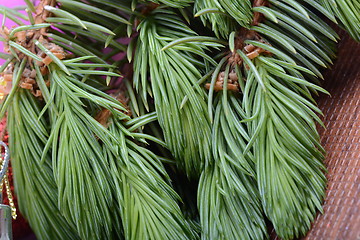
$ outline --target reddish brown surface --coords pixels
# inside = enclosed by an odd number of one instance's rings
[[[353,41],[347,36],[339,43],[339,56],[333,69],[326,72],[325,77],[326,81],[325,88],[331,93],[330,97],[322,96],[319,102],[319,106],[323,110],[326,129],[320,130],[322,138],[322,143],[328,154],[325,162],[328,170],[327,177],[329,182],[324,207],[324,215],[319,215],[316,220],[311,231],[307,235],[306,240],[326,240],[360,240],[360,66],[360,44]],[[341,36],[346,35],[342,31]]]

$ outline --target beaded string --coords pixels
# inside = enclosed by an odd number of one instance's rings
[[[4,177],[3,182],[5,185],[7,197],[9,201],[9,206],[10,204],[12,218],[15,220],[17,217],[16,207],[15,207],[13,195],[11,191],[9,182],[7,173]]]
[[[0,140],[0,145],[1,145],[5,148],[5,152],[4,157],[0,157],[0,171],[2,179],[0,179],[0,192],[2,192],[3,188],[3,183],[5,186],[7,195],[9,202],[9,203],[11,210],[11,214],[13,219],[16,219],[17,215],[13,197],[10,187],[8,176],[8,172],[6,169],[8,168],[9,158],[8,149],[5,143],[1,141]]]

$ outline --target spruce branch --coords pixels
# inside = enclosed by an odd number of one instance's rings
[[[236,30],[242,27],[249,28],[252,23],[254,17],[252,10],[252,5],[257,6],[263,5],[266,2],[262,0],[255,0],[253,3],[249,0],[234,1],[228,0],[221,1],[217,0],[199,0],[195,1],[194,8],[196,17],[200,16],[205,26],[207,21],[209,21],[212,29],[217,36],[228,37],[231,32]],[[234,24],[236,21],[238,25]]]
[[[169,42],[180,37],[196,36],[196,34],[191,30],[170,10],[161,9],[152,11],[152,15],[143,20],[139,25],[140,33],[134,60],[134,85],[141,95],[143,100],[147,98],[147,91],[154,97],[155,107],[160,125],[163,129],[166,143],[180,166],[184,169],[189,176],[195,176],[200,173],[204,163],[209,156],[209,147],[210,123],[206,113],[205,92],[197,85],[197,80],[201,78],[201,74],[198,68],[205,69],[205,65],[194,58],[192,52],[203,52],[206,46],[203,44],[196,45],[192,43],[185,44],[186,50],[172,48],[161,51]],[[150,73],[151,85],[148,80],[148,72]],[[189,100],[183,105],[184,98]]]
[[[273,67],[257,60],[254,64],[255,68],[249,69],[244,95],[247,100],[245,107],[248,117],[258,113],[256,118],[248,123],[251,135],[255,138],[253,147],[257,165],[257,173],[258,185],[265,213],[273,223],[277,234],[284,239],[291,239],[305,234],[310,227],[310,222],[314,219],[316,208],[321,210],[321,203],[323,198],[326,181],[323,171],[325,169],[322,163],[323,158],[322,149],[313,119],[321,120],[311,111],[321,111],[297,91],[291,90],[294,83],[298,86],[321,90],[290,74],[274,71]],[[255,75],[260,76],[266,88],[261,87]],[[282,66],[276,64],[277,68]],[[288,83],[291,87],[287,87]]]
[[[292,57],[297,62],[306,67],[313,72],[319,77],[322,78],[319,67],[326,67],[332,63],[331,59],[335,54],[335,49],[334,42],[338,37],[336,33],[322,20],[313,13],[306,5],[302,6],[303,11],[301,11],[287,4],[274,0],[268,1],[273,4],[271,8],[267,7],[261,7],[274,15],[276,20],[267,14],[264,15],[269,20],[252,27],[251,29],[257,32],[267,39],[275,48],[282,49]],[[310,20],[306,15],[311,16]],[[307,15],[302,12],[307,11]]]
[[[236,30],[237,25],[236,25],[235,21],[231,18],[229,14],[227,14],[217,0],[212,0],[208,1],[204,0],[195,1],[194,5],[195,17],[199,17],[206,27],[208,21],[211,25],[210,27],[215,34],[219,37],[227,37],[230,33],[232,31]]]
[[[248,27],[251,23],[252,18],[253,18],[251,10],[252,6],[252,4],[250,0],[244,0],[232,2],[227,0],[223,1],[218,1],[218,2],[225,11],[243,27]],[[258,0],[254,0],[254,4],[257,4]]]
[[[54,91],[55,104],[58,110],[58,115],[54,122],[52,130],[46,145],[45,149],[52,149],[52,154],[53,168],[55,179],[58,189],[60,210],[67,220],[74,223],[81,238],[95,238],[100,239],[114,236],[112,231],[112,218],[111,209],[114,205],[111,195],[111,188],[112,184],[105,173],[110,172],[106,159],[103,157],[101,147],[97,137],[113,151],[117,154],[110,139],[117,139],[112,135],[92,117],[87,113],[83,107],[84,103],[79,97],[86,98],[91,101],[100,106],[109,108],[114,107],[124,110],[122,106],[113,102],[84,91],[74,84],[79,80],[71,80],[63,71],[59,70],[54,67],[50,72],[52,81],[51,90]],[[117,111],[116,114],[122,118],[126,118],[123,113]]]
[[[124,124],[111,116],[110,120],[109,131],[120,138],[114,145],[118,147],[121,154],[116,156],[104,145],[103,151],[107,154],[107,158],[112,169],[111,173],[115,184],[119,189],[114,192],[119,204],[121,220],[122,218],[125,239],[196,239],[196,235],[185,220],[177,203],[180,199],[174,190],[169,186],[169,178],[160,160],[155,154],[135,143],[132,139],[141,140],[136,134],[130,132],[124,133],[119,126]],[[145,134],[140,136],[146,137]],[[125,134],[128,134],[127,138]]]
[[[227,93],[226,86],[221,93],[217,94],[214,105],[215,111],[214,122],[212,132],[212,144],[214,164],[208,165],[202,174],[199,185],[198,196],[200,216],[203,232],[202,239],[262,239],[267,238],[266,228],[265,226],[259,192],[254,181],[255,173],[254,157],[252,153],[245,155],[243,153],[250,138],[245,127],[240,120],[246,118],[241,106],[240,97],[231,92]]]
[[[194,0],[152,0],[151,1],[160,4],[158,3],[162,3],[170,7],[177,8],[183,8],[190,5],[190,4],[194,2]]]
[[[110,70],[116,66],[105,64],[98,47],[81,47],[82,43],[73,44],[75,40],[66,31],[82,32],[85,39],[92,36],[92,41],[107,42],[107,38],[102,37],[102,33],[113,34],[107,27],[81,19],[66,10],[45,5],[38,6],[45,12],[52,12],[62,18],[45,17],[40,20],[52,22],[52,26],[64,29],[65,34],[55,29],[49,29],[49,25],[26,26],[22,29],[17,29],[14,35],[19,44],[17,57],[22,63],[8,63],[6,72],[9,78],[14,79],[12,90],[1,110],[4,111],[15,105],[15,110],[9,112],[10,123],[16,123],[14,116],[18,111],[18,105],[14,103],[19,81],[29,76],[24,75],[23,70],[28,70],[32,81],[31,90],[35,86],[41,90],[46,104],[33,113],[30,108],[21,110],[30,123],[36,119],[47,119],[43,125],[50,125],[50,130],[40,128],[34,123],[34,131],[40,131],[41,142],[33,141],[33,148],[37,150],[28,163],[25,155],[20,154],[18,161],[20,165],[30,166],[28,181],[36,183],[35,171],[47,171],[53,179],[47,179],[33,188],[28,188],[24,181],[19,188],[24,192],[20,203],[24,206],[29,197],[36,199],[36,187],[52,187],[52,198],[58,205],[44,203],[39,200],[37,208],[26,211],[39,238],[73,239],[84,238],[97,239],[128,238],[135,239],[143,237],[147,239],[169,238],[182,239],[194,239],[195,235],[184,218],[177,204],[179,197],[170,187],[165,169],[157,156],[134,142],[144,142],[148,139],[164,144],[154,137],[134,132],[150,121],[143,117],[141,121],[132,121],[136,126],[124,122],[130,120],[127,108],[116,100],[100,90],[104,80],[97,76],[120,76]],[[62,6],[73,10],[72,6],[84,8],[78,12],[92,11],[100,15],[113,16],[96,7],[84,5],[80,2],[69,2],[63,1]],[[94,116],[104,108],[108,113],[105,122],[111,117],[114,124],[108,129],[96,120]],[[19,40],[18,34],[35,29],[39,34],[30,43]],[[76,58],[66,60],[69,56],[60,46],[76,50]],[[112,40],[108,42],[120,50],[126,50]],[[22,90],[23,96],[19,97],[21,101],[30,93]],[[23,150],[14,147],[16,157]],[[50,219],[48,224],[42,224],[44,216]],[[39,207],[47,207],[47,212],[40,212]],[[87,59],[92,59],[95,63],[83,63]],[[25,128],[29,122],[22,122],[21,126]],[[36,169],[32,161],[40,162]],[[11,134],[12,137],[20,138],[20,134]],[[13,30],[6,35],[12,38]],[[41,197],[46,197],[46,193],[41,192]],[[9,126],[16,133],[15,126]],[[131,216],[133,211],[137,212],[136,216]],[[48,168],[42,170],[42,164]],[[32,112],[30,118],[27,111]],[[119,164],[119,158],[124,161]],[[119,18],[119,22],[126,23]],[[79,27],[73,29],[71,25]]]
[[[230,39],[230,48],[234,49],[219,64],[213,73],[212,82],[205,85],[209,90],[209,109],[211,117],[212,108],[217,101],[213,102],[213,92],[217,90],[223,97],[224,116],[228,116],[228,123],[232,122],[229,118],[228,98],[236,88],[232,89],[233,79],[238,80],[239,86],[243,92],[242,104],[249,135],[252,139],[247,139],[248,143],[246,148],[240,148],[245,156],[253,153],[256,167],[256,177],[263,207],[266,215],[272,222],[279,236],[284,239],[290,239],[305,234],[310,227],[310,223],[314,218],[316,209],[320,209],[326,181],[323,171],[323,149],[320,144],[314,121],[322,123],[314,112],[322,113],[314,104],[310,92],[327,92],[313,83],[319,83],[314,76],[322,77],[318,68],[328,66],[335,52],[332,43],[338,37],[323,21],[315,17],[310,19],[306,16],[315,16],[306,6],[270,0],[271,5],[254,6],[254,11],[265,16],[265,22],[259,21],[261,15],[254,15],[253,25],[248,30],[244,29],[239,31],[235,41]],[[218,234],[214,230],[216,225],[210,211],[218,212],[217,208],[205,211],[206,207],[200,205],[203,226],[209,233]],[[217,131],[213,131],[214,137],[211,142],[217,143],[213,148],[213,152],[223,141]],[[234,144],[230,141],[231,137],[227,136],[225,145],[231,150]],[[207,176],[203,174],[200,188],[211,185],[204,180]],[[237,154],[237,161],[240,166],[249,169],[241,160]],[[226,157],[220,154],[221,164],[225,161]],[[225,195],[230,191],[221,188],[221,192]],[[225,226],[225,222],[217,221],[218,226]],[[238,140],[242,134],[233,131]],[[223,174],[224,178],[233,175],[228,172]],[[246,76],[246,82],[242,83],[242,76]],[[205,204],[202,200],[204,196],[200,196],[199,202]],[[220,190],[212,189],[212,195]],[[228,169],[222,164],[220,170]],[[302,64],[306,68],[295,65],[296,63]],[[221,179],[221,171],[216,178]],[[224,61],[228,61],[229,65],[224,65]],[[221,129],[226,134],[227,129]],[[214,162],[218,162],[216,156]],[[212,227],[207,226],[212,223]]]
[[[16,192],[21,213],[27,218],[33,230],[40,239],[78,239],[79,236],[73,226],[73,222],[68,222],[61,214],[58,205],[58,192],[52,169],[51,153],[46,154],[43,161],[41,162],[42,151],[46,143],[49,134],[48,123],[45,116],[39,118],[41,109],[34,96],[30,94],[27,90],[19,89],[15,94],[13,101],[8,109],[7,126],[9,137],[9,145],[11,152],[15,183]]]
[[[338,1],[330,0],[332,1],[321,0],[317,0],[313,1],[307,0],[310,4],[314,4],[319,11],[324,12],[323,7],[328,11],[327,16],[337,24],[337,20],[339,20],[343,28],[347,30],[352,37],[357,41],[360,41],[360,7],[358,2],[349,0],[343,1]]]
[[[0,12],[17,23],[18,27],[10,29],[2,27],[0,40],[5,42],[6,53],[0,55],[7,60],[0,68],[1,96],[0,117],[7,112],[10,143],[20,208],[40,239],[224,239],[268,239],[265,223],[266,216],[272,222],[278,235],[283,239],[292,239],[304,235],[308,230],[317,210],[321,210],[326,182],[323,161],[325,152],[320,143],[315,123],[322,124],[313,94],[328,92],[320,87],[321,69],[330,66],[336,54],[335,44],[339,37],[324,21],[323,16],[339,24],[359,41],[359,4],[353,1],[297,0],[158,0],[148,1],[126,0],[42,0],[36,8],[27,0],[27,16],[7,7],[0,7]],[[197,194],[199,215],[194,209],[181,211],[182,200],[172,187],[164,162],[175,175],[184,170],[193,183],[200,177]],[[117,98],[105,92],[113,86],[110,80],[120,76],[120,69],[125,71]],[[186,200],[196,198],[180,182],[175,180],[175,187]],[[212,32],[198,28],[199,22],[186,15],[191,10]],[[118,61],[112,58],[120,53],[128,56]],[[130,44],[124,43],[123,38],[131,35]],[[190,209],[195,206],[195,201],[190,200]],[[124,65],[126,60],[132,61],[131,65]],[[171,157],[167,149],[174,155],[175,161]]]

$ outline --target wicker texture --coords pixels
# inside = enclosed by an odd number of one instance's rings
[[[355,42],[348,37],[344,32],[340,32],[340,36],[345,36],[339,45],[339,55],[333,69],[328,70],[325,74],[325,81],[324,86],[331,94],[331,96],[321,96],[319,100],[319,105],[324,114],[324,122],[327,129],[320,129],[322,139],[321,141],[327,152],[325,163],[328,170],[327,176],[328,180],[328,184],[324,206],[324,214],[317,217],[312,229],[307,235],[306,240],[360,240],[360,65],[360,44]]]

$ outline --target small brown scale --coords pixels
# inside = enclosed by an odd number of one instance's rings
[[[5,28],[0,30],[0,34],[7,40],[12,40],[36,55],[43,60],[39,61],[35,61],[30,57],[15,49],[13,49],[16,53],[19,60],[27,59],[27,62],[24,70],[23,70],[19,85],[19,87],[30,90],[34,96],[42,98],[42,94],[36,82],[36,71],[33,66],[34,62],[39,68],[42,76],[46,76],[49,72],[48,65],[53,61],[46,53],[36,46],[34,40],[38,40],[44,47],[59,59],[69,58],[70,54],[66,53],[63,48],[47,40],[47,34],[48,28],[42,28],[40,29],[23,31],[15,33],[13,39],[9,39],[11,30]],[[57,0],[42,0],[37,7],[34,18],[35,24],[44,23],[47,17],[48,17],[52,14],[45,10],[44,6],[55,6]],[[14,63],[10,63],[2,73],[0,73],[0,78],[4,83],[13,81]],[[95,118],[103,125],[107,127],[109,118],[112,114],[108,109],[102,109]],[[127,104],[128,100],[124,98],[124,92],[120,92],[114,96],[119,102],[120,101],[127,111],[124,113],[130,116],[131,112]],[[5,43],[4,50],[11,55],[10,46]],[[159,4],[150,4],[150,9],[156,8]],[[45,85],[50,86],[50,81],[47,80]]]
[[[0,34],[7,40],[13,40],[18,44],[40,57],[43,61],[36,61],[36,65],[39,66],[41,74],[45,77],[48,73],[48,69],[47,67],[53,60],[34,44],[34,40],[38,40],[43,45],[59,59],[64,59],[67,55],[63,48],[53,43],[50,43],[46,38],[46,33],[48,29],[44,28],[33,30],[21,31],[14,34],[14,38],[10,39],[10,30],[5,27],[0,30]],[[20,80],[19,87],[30,90],[33,95],[37,97],[42,97],[42,94],[36,82],[36,71],[33,65],[33,59],[18,50],[13,48],[19,60],[28,59]],[[40,4],[37,6],[34,18],[35,24],[44,23],[46,18],[51,14],[43,8],[47,5],[54,6],[56,2],[55,0],[41,0]],[[14,63],[10,63],[0,75],[1,80],[7,82],[12,82],[13,78]],[[4,48],[4,52],[11,54],[10,47],[5,41]],[[49,87],[49,80],[45,82]]]
[[[257,57],[261,54],[271,55],[271,52],[259,47],[257,47],[251,44],[245,44],[244,42],[247,40],[254,40],[262,43],[269,44],[263,40],[259,34],[252,30],[249,30],[245,28],[241,28],[235,40],[235,49],[242,49],[242,50],[250,60],[251,60]],[[227,79],[227,90],[237,92],[239,91],[239,80],[237,75],[235,72],[235,65],[241,66],[243,64],[243,60],[240,56],[236,51],[230,52],[228,56],[228,62],[231,66],[231,69]],[[214,87],[214,92],[222,91],[224,88],[225,72],[223,71],[218,74]],[[252,24],[254,26],[258,25],[262,21],[263,17],[262,13],[255,12]],[[253,3],[253,7],[266,6],[269,4],[266,0],[255,0]],[[204,85],[206,89],[210,89],[210,82]]]
[[[121,103],[121,105],[125,107],[126,111],[120,111],[127,115],[131,117],[132,115],[129,105],[128,106],[129,99],[125,97],[124,88],[124,86],[122,86],[118,92],[111,95]],[[107,128],[109,125],[110,124],[109,119],[112,115],[111,111],[107,109],[102,109],[95,117],[96,120],[102,125]]]

